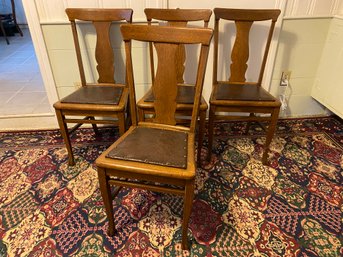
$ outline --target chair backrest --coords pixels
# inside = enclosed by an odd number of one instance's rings
[[[125,21],[131,23],[133,11],[132,9],[119,9],[75,8],[67,8],[66,13],[71,23],[79,70],[80,72],[81,82],[82,86],[86,86],[86,81],[79,40],[76,24],[76,20],[92,22],[96,30],[96,36],[97,38],[95,50],[95,56],[97,64],[97,69],[99,77],[98,79],[98,83],[108,83],[112,84],[115,83],[114,74],[114,54],[110,37],[110,29],[112,22],[116,22]]]
[[[276,9],[238,9],[216,8],[214,10],[215,17],[214,40],[213,81],[215,85],[217,82],[218,53],[219,37],[219,21],[222,19],[235,22],[236,34],[231,53],[231,61],[229,82],[238,83],[244,83],[246,80],[246,72],[248,67],[247,63],[249,59],[249,36],[250,30],[254,22],[266,21],[270,21],[268,36],[264,48],[262,51],[263,55],[257,82],[252,84],[261,85],[262,81],[273,32],[275,27],[275,24],[280,13],[280,10]]]
[[[203,28],[191,28],[163,26],[143,25],[121,25],[121,30],[125,44],[127,66],[127,76],[130,95],[131,114],[133,126],[137,125],[136,103],[134,79],[132,63],[131,46],[131,40],[136,40],[146,42],[152,42],[156,48],[157,60],[157,71],[155,77],[155,82],[152,87],[155,99],[154,102],[155,115],[154,122],[162,124],[172,125],[176,125],[175,114],[176,109],[177,85],[177,51],[179,44],[197,44],[201,46],[198,61],[198,66],[196,78],[194,103],[190,127],[189,131],[194,133],[201,97],[210,42],[212,37],[213,29]]]
[[[149,26],[153,20],[166,22],[166,26],[182,27],[186,27],[190,21],[191,22],[203,21],[203,27],[207,28],[210,19],[212,14],[212,10],[208,9],[165,9],[151,8],[147,8],[144,10]],[[177,61],[178,62],[177,69],[177,79],[178,83],[184,83],[184,75],[185,67],[186,53],[184,45],[179,45]],[[153,81],[154,67],[154,61],[153,48],[152,44],[149,44],[150,57],[151,71]]]

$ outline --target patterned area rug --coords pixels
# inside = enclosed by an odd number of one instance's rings
[[[68,167],[64,145],[58,131],[0,133],[0,256],[195,256],[244,256],[279,257],[343,256],[342,233],[343,191],[342,187],[343,153],[343,122],[335,118],[281,120],[278,124],[278,130],[272,144],[269,158],[271,167],[263,166],[260,161],[265,134],[258,125],[251,126],[247,135],[243,134],[247,123],[219,123],[215,129],[215,147],[212,161],[197,169],[196,191],[189,229],[190,252],[181,250],[181,222],[183,201],[180,197],[141,190],[124,189],[114,201],[116,228],[116,236],[108,237],[106,233],[107,223],[98,185],[97,174],[94,159],[118,137],[117,130],[101,129],[101,136],[96,137],[91,129],[81,129],[73,139],[77,163],[76,167]],[[206,157],[206,141],[201,154]]]

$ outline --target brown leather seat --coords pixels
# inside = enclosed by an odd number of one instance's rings
[[[195,131],[204,78],[209,47],[213,30],[205,28],[185,28],[166,26],[140,25],[122,25],[121,29],[125,43],[127,59],[128,84],[130,89],[130,103],[133,126],[96,160],[101,191],[104,202],[109,223],[109,236],[114,234],[113,206],[110,185],[118,186],[116,193],[118,193],[121,186],[126,187],[133,187],[181,195],[184,199],[184,208],[182,228],[182,247],[188,250],[187,235],[189,218],[191,213],[194,189],[196,167],[194,146],[195,142]],[[137,122],[137,115],[131,51],[131,40],[150,42],[154,44],[158,58],[158,72],[154,78],[153,88],[154,92],[154,106],[155,116],[152,122]],[[177,57],[178,44],[194,44],[202,46],[197,64],[198,68],[194,90],[194,95],[190,127],[178,126],[175,115],[177,108],[176,100],[178,83],[177,78],[177,66],[173,65]]]
[[[112,21],[125,21],[131,23],[133,10],[129,9],[97,9],[67,8],[66,12],[71,23],[82,87],[54,104],[54,106],[62,135],[68,151],[69,165],[74,165],[75,163],[70,140],[70,134],[84,123],[88,123],[92,125],[96,133],[98,132],[96,124],[114,124],[119,126],[119,133],[122,134],[126,131],[126,124],[128,121],[127,105],[128,99],[128,90],[125,84],[121,83],[116,83],[114,79],[114,55],[110,38],[110,29]],[[87,83],[84,68],[83,60],[87,58],[82,58],[81,49],[79,43],[80,39],[77,30],[76,20],[92,22],[95,28],[97,38],[96,51],[97,69],[99,78],[96,83]],[[67,123],[77,123],[72,129],[68,130]],[[95,119],[95,117],[101,117],[101,119]]]
[[[242,9],[214,8],[215,20],[214,41],[213,80],[213,86],[210,99],[209,126],[208,132],[209,136],[208,147],[208,160],[210,162],[213,142],[213,125],[215,120],[243,120],[248,121],[247,132],[251,121],[269,121],[269,126],[267,132],[266,140],[262,157],[262,161],[265,165],[267,162],[268,149],[275,131],[279,113],[280,105],[280,101],[273,96],[261,86],[268,53],[276,21],[280,13],[280,10],[265,10],[261,9],[257,10]],[[255,81],[246,81],[246,74],[248,67],[250,30],[253,24],[263,22],[263,26],[269,26],[269,31],[264,49],[262,49],[262,59],[259,72],[259,78]],[[218,80],[218,56],[223,54],[219,52],[219,44],[222,48],[225,44],[231,45],[231,42],[224,42],[223,38],[225,33],[219,33],[219,23],[225,23],[234,22],[236,30],[231,55],[230,76],[228,80]],[[270,114],[270,116],[254,115],[261,114]],[[241,115],[246,112],[249,115]],[[269,25],[265,25],[267,21]]]
[[[202,22],[204,27],[207,27],[212,13],[212,11],[208,9],[161,9],[145,8],[145,12],[148,24],[152,24],[153,21],[158,21],[165,25],[183,27],[195,22]],[[178,95],[177,93],[177,115],[179,118],[178,122],[183,123],[190,117],[192,113],[194,94],[194,86],[185,83],[184,78],[186,54],[185,46],[180,45],[178,50],[177,67]],[[154,115],[154,96],[151,87],[144,96],[137,102],[139,119],[140,121],[149,120],[148,117]],[[207,108],[208,110],[208,104],[202,96],[200,105],[199,118],[198,142],[197,159],[198,165],[200,165],[200,157],[203,141]],[[150,44],[150,59],[152,78],[155,76],[153,48]]]

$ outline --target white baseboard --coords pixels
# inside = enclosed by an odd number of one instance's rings
[[[57,129],[58,127],[57,119],[56,119],[55,115],[49,114],[43,115],[45,114],[41,115],[33,116],[22,117],[24,116],[12,117],[0,117],[0,131],[5,131],[26,130],[50,129]]]

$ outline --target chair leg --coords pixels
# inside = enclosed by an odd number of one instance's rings
[[[100,189],[104,204],[109,224],[108,229],[108,235],[113,237],[114,233],[114,219],[113,206],[111,194],[110,186],[107,180],[105,172],[105,169],[98,167],[98,173],[99,183]]]
[[[16,28],[19,33],[21,37],[23,37],[23,33],[16,21],[15,19],[15,24]]]
[[[138,109],[138,121],[140,122],[145,121],[145,113],[143,109],[139,108]]]
[[[64,120],[65,120],[65,118],[61,111],[62,110],[55,110],[61,133],[61,134],[63,138],[67,149],[68,155],[68,163],[70,166],[74,166],[75,165],[75,161],[74,158],[70,141],[70,139],[67,125]]]
[[[199,168],[201,165],[201,151],[203,143],[203,139],[205,130],[206,112],[206,110],[202,111],[200,111],[199,130],[198,133],[198,141],[197,158],[197,162]]]
[[[189,220],[191,214],[193,201],[194,193],[194,180],[193,180],[189,182],[188,181],[185,187],[184,204],[183,216],[182,227],[182,249],[185,250],[189,250],[188,240],[188,236],[187,236]]]
[[[3,24],[3,22],[2,22],[0,17],[0,28],[3,35],[6,41],[7,45],[9,45],[10,44],[5,30]]]
[[[99,132],[98,128],[96,124],[92,124],[93,129],[96,135],[100,134],[99,133]],[[91,120],[95,120],[95,117],[91,116],[88,118]]]
[[[248,134],[250,127],[252,122],[250,121],[248,121],[247,124],[245,132],[245,134]],[[256,115],[254,113],[250,113],[249,117],[253,117]]]
[[[275,108],[272,113],[271,118],[271,119],[267,133],[266,138],[262,159],[262,163],[265,165],[267,165],[267,160],[269,148],[271,142],[273,138],[275,132],[279,114],[279,108]]]
[[[128,101],[125,109],[126,109],[125,115],[126,113],[125,124],[125,130],[128,130],[131,125],[132,125],[131,114],[130,104],[130,100],[128,98]]]
[[[125,117],[125,113],[123,112],[119,113],[118,114],[118,118],[119,128],[119,132],[120,136],[124,134],[126,130]]]
[[[213,132],[214,128],[215,110],[215,106],[214,108],[211,104],[210,107],[209,113],[208,130],[208,152],[207,159],[209,163],[211,160],[212,151],[213,143],[213,136],[214,138]]]

